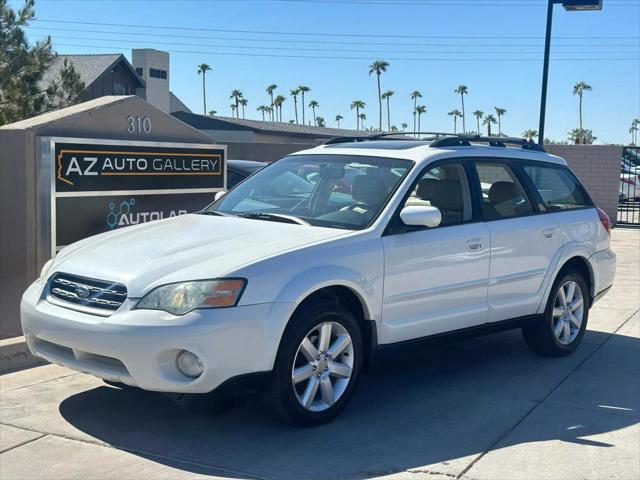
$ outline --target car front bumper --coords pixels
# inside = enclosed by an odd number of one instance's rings
[[[295,308],[294,303],[270,303],[218,309],[196,310],[182,316],[174,316],[165,312],[133,309],[135,302],[129,299],[110,317],[97,316],[50,303],[42,296],[43,286],[38,280],[24,293],[21,304],[21,322],[29,350],[37,357],[109,380],[154,391],[181,393],[209,393],[228,379],[246,374],[270,371],[273,367],[280,339],[288,319]],[[176,357],[181,350],[187,350],[201,357],[204,368],[203,373],[196,379],[181,374],[176,365]]]

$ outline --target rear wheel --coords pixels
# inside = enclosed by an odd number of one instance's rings
[[[545,311],[543,319],[523,328],[523,336],[528,346],[538,353],[547,356],[562,356],[570,354],[579,346],[585,333],[589,311],[589,290],[582,276],[577,272],[571,271],[559,277],[554,284]]]
[[[362,361],[362,338],[358,323],[351,313],[339,304],[332,302],[322,302],[303,307],[294,317],[283,338],[275,365],[273,379],[269,392],[270,401],[278,414],[287,422],[303,426],[317,425],[329,421],[341,412],[351,398],[360,373]]]

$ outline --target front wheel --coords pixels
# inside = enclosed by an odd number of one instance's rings
[[[295,315],[283,338],[276,362],[272,384],[269,390],[270,399],[277,413],[287,422],[302,426],[311,426],[324,423],[337,416],[350,400],[359,377],[362,361],[362,339],[357,321],[349,311],[337,303],[331,302],[323,302],[303,307]]]
[[[557,279],[551,291],[543,319],[523,328],[523,336],[528,346],[538,353],[547,356],[562,356],[570,354],[579,346],[585,333],[589,312],[589,290],[582,276],[577,272],[570,272]]]

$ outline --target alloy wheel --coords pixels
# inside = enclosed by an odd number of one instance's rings
[[[341,324],[328,321],[315,326],[303,339],[297,350],[291,374],[293,388],[300,405],[307,410],[317,412],[326,410],[335,404],[345,392],[352,376],[354,359],[353,342],[348,332]]]
[[[570,280],[562,285],[558,290],[554,304],[552,316],[553,318],[553,330],[556,338],[560,344],[565,345],[571,344],[579,334],[582,324],[584,316],[584,300],[581,288],[576,281]]]

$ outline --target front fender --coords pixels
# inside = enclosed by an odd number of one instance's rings
[[[380,299],[382,295],[376,295],[376,286],[372,284],[360,273],[354,270],[340,266],[321,266],[301,273],[294,277],[282,288],[277,297],[276,302],[283,302],[299,304],[313,293],[323,288],[335,286],[341,286],[351,289],[359,299],[362,305],[366,319],[377,321],[380,317],[381,304],[376,298]]]

